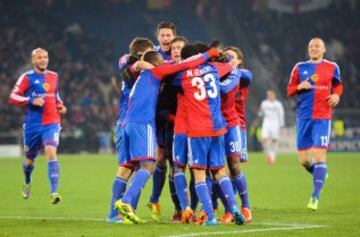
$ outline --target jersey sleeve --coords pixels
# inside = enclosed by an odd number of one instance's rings
[[[57,81],[56,96],[56,104],[63,104],[63,102],[60,95],[59,90],[59,78],[57,75]]]
[[[298,65],[297,66],[296,64],[291,73],[290,79],[287,88],[287,92],[288,96],[294,96],[297,92],[297,86],[299,85],[300,81]]]
[[[240,85],[243,89],[243,87],[247,87],[251,84],[253,77],[252,73],[250,73],[252,72],[246,69],[240,69],[241,73],[241,76]]]
[[[340,96],[342,95],[343,91],[343,87],[342,80],[340,74],[340,69],[338,65],[336,64],[335,63],[334,76],[333,74],[332,87],[333,93],[338,94]]]
[[[336,63],[335,66],[333,78],[333,84],[343,83],[342,82],[340,74],[340,69],[338,65]]]
[[[167,63],[152,69],[153,74],[157,79],[162,80],[166,77],[168,76],[187,69],[199,66],[200,65],[206,61],[209,57],[207,53],[205,53],[200,56],[190,60],[181,62],[177,64],[171,64]]]
[[[221,93],[225,94],[229,92],[238,85],[241,77],[241,71],[237,68],[235,67],[227,77],[226,79],[220,82],[220,89]]]
[[[9,103],[15,105],[24,106],[28,104],[28,103],[32,103],[32,99],[29,97],[24,96],[25,92],[29,89],[29,80],[26,74],[22,74],[18,79],[9,97]]]
[[[221,77],[225,76],[227,74],[232,71],[232,65],[229,63],[224,63],[216,62],[212,62],[214,63],[210,63],[216,68],[219,75]]]

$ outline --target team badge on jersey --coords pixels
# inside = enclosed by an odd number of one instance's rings
[[[42,86],[45,91],[47,92],[50,88],[50,87],[49,83],[47,83],[45,82]]]
[[[315,74],[311,76],[311,81],[313,81],[316,85],[316,83],[319,79],[319,75],[315,73]]]

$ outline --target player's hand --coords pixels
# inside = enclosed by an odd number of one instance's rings
[[[221,52],[216,48],[212,48],[207,51],[207,52],[210,58],[211,56],[212,58],[215,57],[219,57],[219,56]]]
[[[67,111],[66,105],[65,107],[63,104],[58,104],[57,107],[57,111],[60,115],[64,115]]]
[[[306,80],[302,82],[298,85],[297,90],[301,90],[305,89],[305,90],[309,89],[313,88],[312,87],[311,83],[307,80]]]
[[[34,98],[32,102],[33,105],[36,106],[42,107],[44,105],[45,101],[43,98],[39,97],[35,98]]]
[[[134,66],[135,71],[147,70],[150,69],[154,68],[154,64],[153,66],[151,63],[140,60],[141,61],[137,61]]]
[[[340,98],[339,95],[334,93],[327,97],[327,101],[328,103],[331,107],[335,107],[339,102]]]

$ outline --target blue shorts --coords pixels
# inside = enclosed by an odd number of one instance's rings
[[[305,150],[311,148],[322,148],[327,149],[329,146],[331,127],[331,120],[324,120],[304,119],[297,119],[297,150]]]
[[[120,121],[118,121],[116,125],[116,141],[115,145],[118,159],[118,164],[122,166],[128,167],[132,167],[134,165],[130,162],[129,164],[130,158],[128,151],[127,153],[127,148],[125,145],[125,130]]]
[[[29,159],[34,159],[36,158],[41,147],[46,146],[53,146],[57,147],[59,144],[59,138],[61,127],[59,124],[39,125],[33,125],[23,124],[24,140],[24,145],[25,157]]]
[[[156,129],[157,129],[156,133],[157,141],[158,146],[164,149],[164,158],[171,160],[172,158],[173,137],[174,135],[174,124],[166,121],[164,123],[160,124],[157,125]]]
[[[241,137],[240,126],[234,126],[236,127],[231,127],[227,129],[227,133],[224,135],[225,143],[225,151],[227,156],[236,157],[240,157],[241,151]]]
[[[187,138],[186,134],[175,134],[173,140],[173,147],[172,152],[173,150],[172,158],[173,156],[173,162],[175,167],[179,167],[184,168],[187,164]]]
[[[132,163],[136,163],[143,160],[156,160],[155,151],[156,153],[156,146],[157,146],[156,142],[155,131],[154,126],[149,124],[135,123],[127,123],[124,128],[124,142],[125,152],[121,161],[121,166],[128,166]]]
[[[234,126],[236,127],[231,127],[227,129],[227,132],[224,137],[225,139],[225,149],[226,155],[227,157],[236,158],[240,157],[242,162],[247,161],[247,147],[246,134],[246,130],[241,129],[240,126]]]
[[[190,168],[205,169],[209,168],[212,169],[218,169],[224,167],[225,163],[224,136],[220,136],[216,137],[196,137],[188,138],[188,163]]]
[[[247,133],[246,129],[240,129],[241,139],[241,154],[240,161],[242,162],[246,162],[248,160],[247,145]]]

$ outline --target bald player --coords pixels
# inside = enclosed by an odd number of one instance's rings
[[[48,160],[48,175],[50,186],[50,203],[55,204],[60,203],[61,197],[58,193],[59,171],[59,165],[57,157],[57,148],[59,144],[59,140],[61,115],[65,114],[67,110],[60,98],[58,88],[59,80],[57,72],[48,70],[49,57],[47,50],[41,48],[37,48],[32,51],[31,56],[32,69],[22,74],[18,79],[13,89],[9,98],[9,103],[23,107],[26,109],[23,127],[24,131],[24,146],[25,158],[22,165],[25,181],[22,190],[22,195],[24,199],[28,199],[31,194],[31,175],[34,168],[34,164],[40,149],[44,147],[45,158]]]
[[[288,96],[296,96],[297,112],[296,124],[297,126],[297,146],[300,162],[308,172],[312,174],[313,178],[313,192],[307,207],[311,210],[317,210],[320,193],[323,187],[327,172],[326,153],[329,146],[331,126],[332,108],[338,104],[343,91],[343,89],[339,66],[334,62],[323,59],[326,49],[324,41],[319,38],[312,38],[308,45],[308,53],[310,60],[297,63],[292,71],[287,89]]]

